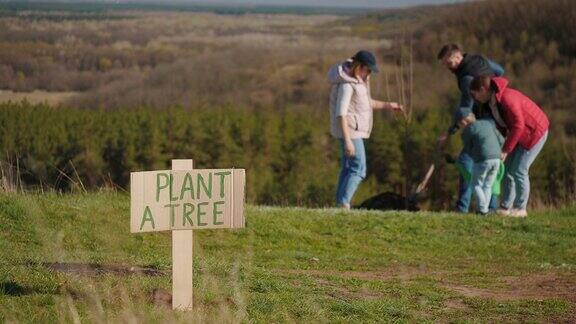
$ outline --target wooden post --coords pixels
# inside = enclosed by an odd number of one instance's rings
[[[193,306],[193,229],[187,229],[183,230],[172,230],[172,305],[173,309],[186,310],[192,310]],[[182,159],[180,160],[172,160],[172,170],[193,170],[193,160],[189,159]]]
[[[172,160],[172,170],[143,171],[131,173],[130,188],[131,199],[130,214],[130,232],[135,233],[165,231],[172,230],[172,309],[193,310],[193,229],[223,229],[244,228],[245,224],[244,212],[245,192],[245,169],[207,169],[203,170],[193,169],[193,159],[185,160]]]

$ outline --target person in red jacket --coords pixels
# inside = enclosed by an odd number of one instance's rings
[[[518,217],[524,217],[528,215],[526,209],[530,193],[529,168],[543,148],[548,136],[549,121],[546,115],[538,105],[525,95],[518,91],[508,87],[509,81],[502,77],[478,76],[472,82],[470,86],[471,95],[479,103],[488,105],[494,119],[499,130],[506,138],[503,146],[501,159],[505,161],[506,173],[504,184],[504,192],[501,207],[498,211],[499,214]]]

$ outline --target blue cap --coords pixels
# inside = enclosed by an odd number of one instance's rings
[[[379,71],[376,64],[376,59],[374,55],[370,52],[365,50],[361,50],[355,54],[352,58],[353,61],[357,61],[361,63],[369,68],[371,72],[375,73],[379,72]]]
[[[472,113],[472,109],[465,107],[461,107],[457,109],[454,116],[456,122],[458,122],[463,119],[467,117]]]

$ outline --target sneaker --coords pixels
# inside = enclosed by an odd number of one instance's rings
[[[512,217],[517,217],[521,218],[526,217],[528,216],[527,211],[524,209],[514,209],[510,212],[509,216]]]
[[[350,210],[351,209],[351,205],[346,203],[342,203],[344,204],[340,204],[339,207],[346,210]]]
[[[499,215],[506,216],[510,216],[511,212],[509,209],[502,208],[498,208],[500,209],[497,209],[496,213]]]

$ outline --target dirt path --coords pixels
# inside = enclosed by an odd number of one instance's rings
[[[64,263],[56,262],[54,263],[42,263],[41,265],[49,269],[61,272],[87,276],[106,275],[108,274],[120,276],[136,275],[147,276],[164,276],[168,274],[158,269],[147,267],[149,268],[133,266],[113,265],[104,265],[92,263]]]
[[[479,288],[461,284],[450,279],[452,274],[431,271],[425,267],[399,267],[385,269],[378,271],[355,271],[307,270],[279,270],[283,274],[307,275],[317,277],[332,276],[346,278],[354,278],[364,280],[389,280],[398,279],[404,281],[409,281],[420,276],[428,276],[435,279],[440,287],[453,291],[466,297],[478,297],[504,301],[526,299],[541,300],[555,298],[564,299],[576,306],[576,274],[563,274],[552,272],[529,274],[522,276],[508,276],[498,278],[499,286],[492,288]],[[463,307],[460,302],[455,308]]]

